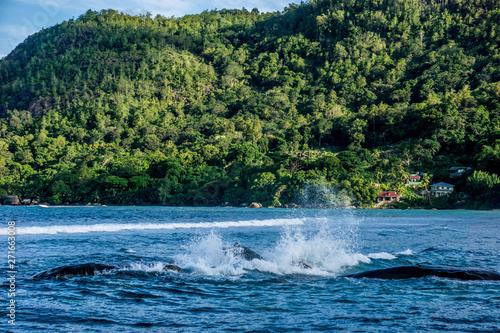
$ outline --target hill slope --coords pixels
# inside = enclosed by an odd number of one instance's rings
[[[146,16],[129,16],[112,10],[94,11],[31,36],[0,63],[0,197],[9,194],[40,198],[57,204],[66,202],[147,203],[179,205],[209,205],[258,201],[269,203],[295,201],[305,182],[336,187],[352,194],[359,205],[371,205],[377,193],[373,181],[415,197],[403,188],[410,172],[420,171],[433,174],[435,181],[448,181],[446,169],[454,165],[469,166],[478,171],[457,183],[457,189],[469,193],[468,207],[494,207],[500,204],[500,182],[496,174],[500,171],[500,4],[487,0],[463,1],[385,0],[371,1],[331,0],[292,5],[279,14],[240,10],[208,11],[178,19]]]

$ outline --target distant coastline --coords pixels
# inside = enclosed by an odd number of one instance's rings
[[[0,204],[0,207],[8,207],[15,208],[32,207],[53,208],[76,207],[101,207],[105,208],[110,207],[159,207],[182,208],[237,208],[242,209],[242,208],[254,210],[265,209],[289,210],[298,209],[307,209],[344,210],[398,210],[402,211],[409,210],[438,210],[442,211],[449,210],[460,211],[458,210],[475,211],[500,211],[499,209],[492,208],[490,209],[478,209],[456,208],[442,208],[412,207],[400,208],[387,206],[383,207],[358,207],[354,206],[346,207],[326,207],[300,206],[298,205],[294,207],[267,207],[251,208],[247,206],[229,206],[231,205],[223,206],[219,205],[215,206],[199,206],[185,205],[181,206],[171,205],[143,204],[128,205],[112,204],[75,204],[53,205],[46,203],[41,204],[25,205],[8,205]]]

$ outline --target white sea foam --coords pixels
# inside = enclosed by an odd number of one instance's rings
[[[124,253],[130,253],[128,254],[135,253],[136,253],[136,251],[131,249],[123,248],[119,250]]]
[[[407,250],[395,253],[395,255],[390,253],[385,252],[375,253],[371,253],[367,255],[368,258],[375,259],[379,259],[390,260],[397,259],[397,256],[400,255],[407,255],[409,256],[414,254],[412,250],[411,249],[407,249]]]
[[[17,234],[53,234],[66,233],[70,234],[77,233],[104,232],[114,232],[126,230],[152,230],[191,229],[231,228],[232,227],[257,227],[280,226],[291,226],[304,224],[304,219],[281,219],[259,220],[237,221],[211,222],[187,223],[125,223],[121,224],[115,223],[84,225],[68,225],[48,226],[38,227],[34,226],[30,227],[19,227],[16,231]],[[1,234],[6,234],[7,230],[0,231]]]
[[[129,267],[122,268],[121,270],[143,271],[146,272],[158,272],[162,273],[165,272],[165,268],[167,264],[159,262],[149,263],[143,263],[137,262],[135,263],[131,263]]]
[[[406,255],[410,256],[415,254],[414,253],[411,249],[407,249],[407,250],[401,252],[395,253],[398,255]]]
[[[389,253],[383,252],[379,252],[381,253],[372,253],[368,254],[368,258],[375,259],[379,259],[392,260],[397,258],[397,257]]]

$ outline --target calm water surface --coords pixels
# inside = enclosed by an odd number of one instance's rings
[[[304,332],[332,331],[369,332],[500,332],[500,283],[496,281],[463,281],[431,277],[405,280],[350,279],[341,276],[366,270],[412,264],[433,264],[490,268],[500,271],[500,212],[453,211],[325,210],[304,210],[208,208],[118,207],[0,207],[1,232],[6,254],[7,250],[7,222],[15,219],[17,228],[16,329],[7,324],[8,282],[2,278],[0,331],[31,332],[39,331],[60,332]],[[32,280],[34,274],[54,267],[88,262],[118,265],[119,269],[99,275],[55,280]],[[223,250],[237,241],[261,254],[265,260],[245,261]],[[165,272],[162,267],[172,261],[183,267],[183,272]],[[307,262],[313,269],[303,269],[293,264],[299,261]],[[5,254],[1,268],[8,270]]]

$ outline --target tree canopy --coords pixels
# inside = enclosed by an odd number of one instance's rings
[[[55,204],[97,202],[120,204],[207,205],[259,201],[268,204],[294,202],[305,184],[312,180],[350,192],[358,205],[371,205],[377,193],[374,182],[394,189],[402,186],[412,172],[419,171],[434,175],[433,181],[449,181],[446,169],[454,165],[468,166],[478,171],[457,183],[457,190],[469,194],[471,208],[499,207],[497,179],[500,168],[500,2],[488,0],[313,0],[298,5],[292,4],[281,12],[261,13],[257,10],[214,10],[178,18],[146,15],[132,16],[112,10],[92,11],[30,36],[0,63],[0,197],[10,194],[50,201]],[[494,195],[485,197],[481,187]]]

